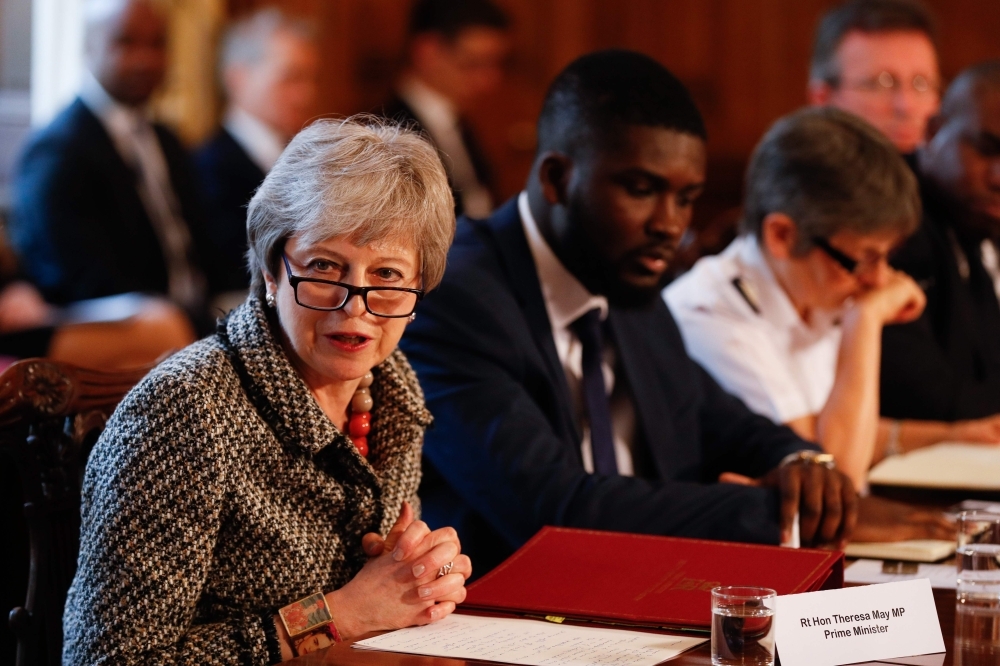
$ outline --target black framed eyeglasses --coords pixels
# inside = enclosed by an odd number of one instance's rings
[[[388,318],[403,318],[412,315],[418,303],[424,297],[424,291],[420,289],[393,287],[360,287],[340,282],[297,276],[293,275],[287,256],[282,255],[289,283],[293,290],[297,304],[308,309],[323,311],[335,311],[344,308],[348,301],[355,296],[361,296],[367,312],[376,316]]]
[[[834,247],[824,238],[815,235],[810,241],[848,272],[853,274],[857,269],[860,262],[852,257]]]
[[[858,260],[831,245],[827,239],[817,236],[811,237],[811,242],[848,272],[855,275],[862,274],[874,269],[882,261],[888,262],[894,253],[895,249],[887,255],[882,255],[873,259]]]

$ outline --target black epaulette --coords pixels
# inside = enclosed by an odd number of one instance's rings
[[[751,285],[738,276],[731,281],[737,291],[750,307],[757,315],[761,315],[761,311],[755,291]]]

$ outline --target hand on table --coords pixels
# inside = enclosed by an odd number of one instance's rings
[[[40,293],[29,283],[18,281],[10,284],[0,291],[0,332],[9,332],[49,325],[53,321],[55,309],[44,301]]]
[[[974,443],[995,444],[1000,443],[1000,415],[971,420],[958,421],[951,424],[949,439],[954,441]]]
[[[858,506],[858,496],[850,479],[837,469],[830,469],[823,465],[801,461],[777,467],[759,480],[728,472],[720,475],[719,482],[777,488],[780,494],[780,519],[782,544],[790,540],[796,516],[799,520],[801,546],[829,546],[843,548],[851,537],[857,520]]]
[[[956,538],[956,523],[940,511],[921,508],[877,497],[870,496],[860,499],[857,526],[851,541],[858,542],[890,542],[914,539],[931,539],[952,540]]]
[[[370,559],[357,575],[343,587],[326,595],[336,624],[344,639],[371,631],[401,628],[440,620],[455,610],[456,605],[465,599],[465,582],[472,570],[470,558],[461,554],[458,536],[451,527],[431,531],[425,522],[414,520],[412,508],[405,502],[398,519],[384,541],[376,534],[366,534],[361,543]],[[455,563],[450,573],[438,578],[439,569],[449,562]]]

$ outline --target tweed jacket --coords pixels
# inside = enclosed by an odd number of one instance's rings
[[[414,373],[398,349],[374,370],[371,448],[367,461],[323,413],[277,341],[274,323],[258,298],[252,296],[219,325],[218,334],[199,341],[160,364],[129,393],[113,415],[89,458],[83,488],[81,541],[77,572],[68,595],[64,617],[64,664],[265,664],[280,661],[274,642],[265,640],[265,626],[277,608],[313,593],[340,588],[358,572],[365,560],[360,538],[368,531],[388,532],[404,499],[416,505],[423,434],[431,420]]]

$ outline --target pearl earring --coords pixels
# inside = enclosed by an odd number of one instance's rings
[[[413,322],[416,318],[416,314],[414,311],[408,318],[408,322]]]
[[[272,309],[276,307],[276,295],[272,292],[268,292],[265,299],[268,306]]]

